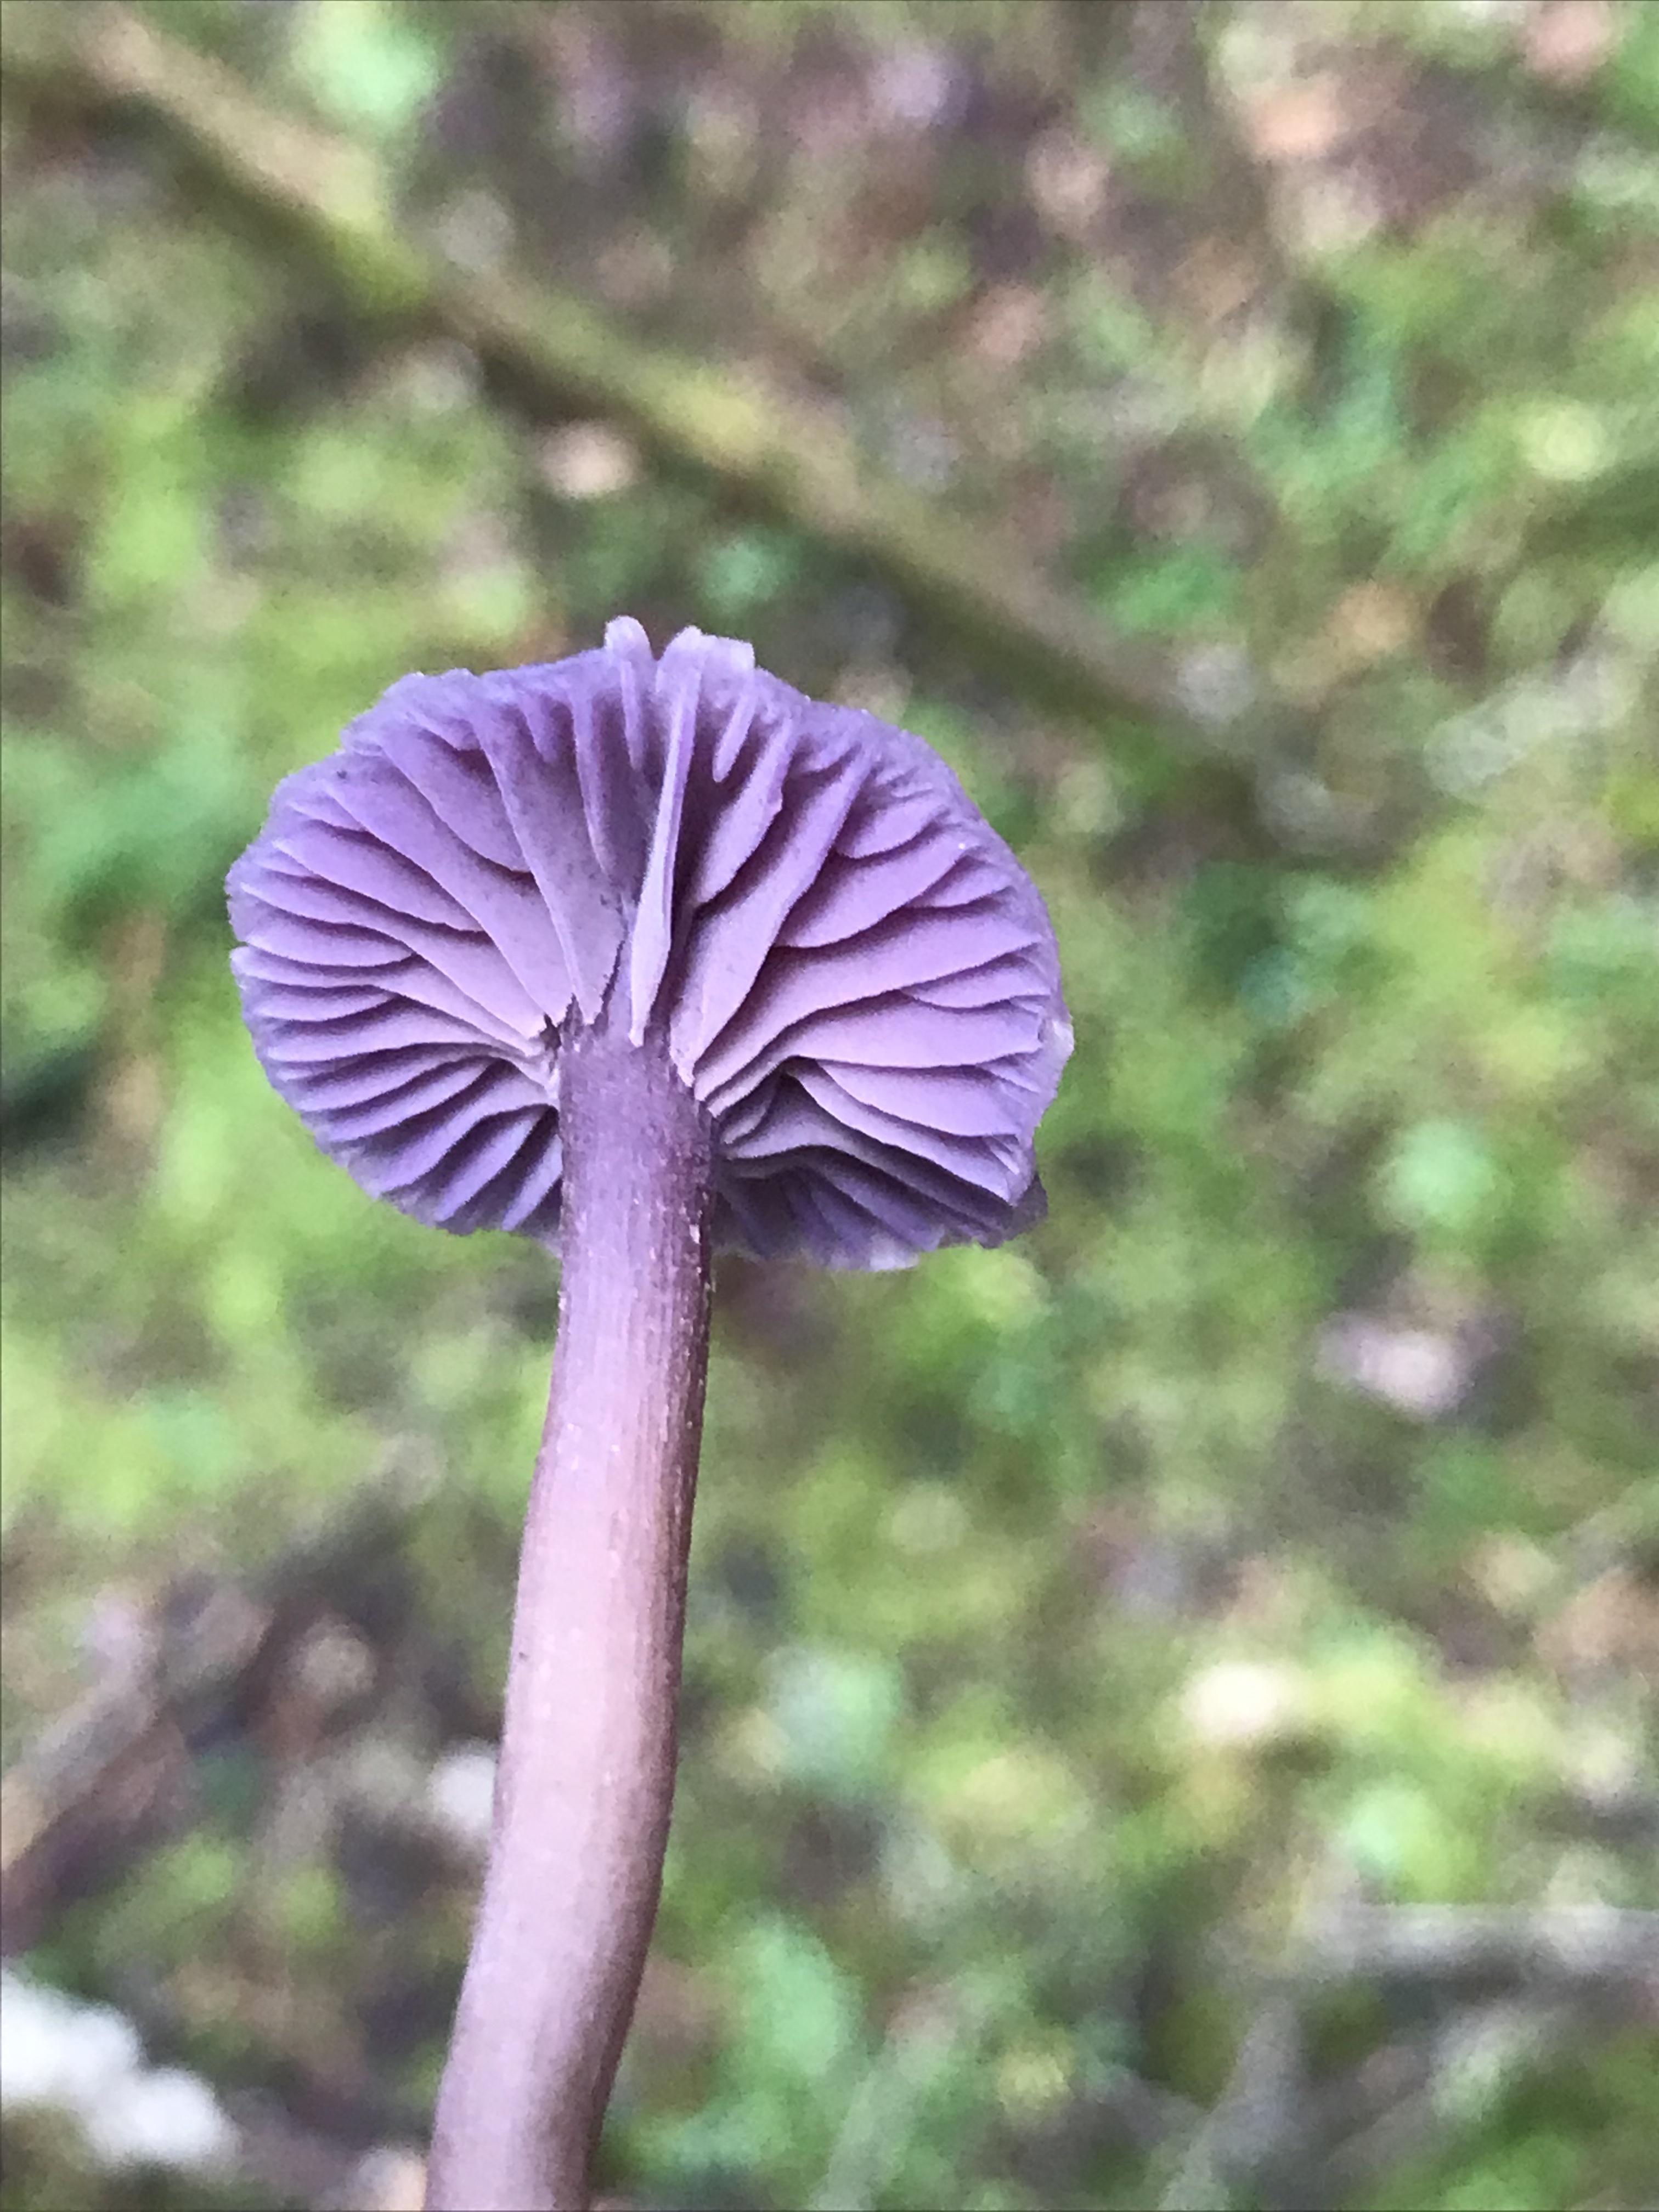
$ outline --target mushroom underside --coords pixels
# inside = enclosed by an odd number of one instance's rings
[[[371,1193],[453,1231],[500,1227],[556,1243],[560,1215],[559,1057],[574,1026],[621,1022],[635,1044],[659,1036],[714,1131],[715,1243],[755,1255],[864,1267],[896,1265],[947,1242],[999,1243],[1042,1212],[1030,1141],[1070,1047],[1048,917],[1023,870],[925,743],[852,709],[820,706],[755,669],[746,647],[686,632],[655,661],[637,624],[612,623],[605,648],[541,668],[405,678],[348,730],[341,751],[283,784],[264,833],[232,872],[234,967],[260,1062],[320,1144]]]

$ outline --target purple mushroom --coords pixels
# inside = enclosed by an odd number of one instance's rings
[[[672,1799],[687,1555],[706,1376],[712,1250],[884,1269],[950,1243],[999,1243],[1041,1216],[1032,1140],[1071,1046],[1052,929],[1038,892],[927,745],[859,711],[817,703],[757,668],[748,646],[685,630],[656,659],[636,622],[614,621],[601,647],[545,666],[405,678],[346,731],[340,751],[283,783],[264,830],[230,874],[234,968],[256,1052],[272,1085],[366,1190],[449,1231],[508,1229],[562,1253],[559,1323],[550,1399],[525,1528],[489,1864],[436,2116],[428,2203],[454,2208],[585,2207],[590,2165],[656,1912]]]

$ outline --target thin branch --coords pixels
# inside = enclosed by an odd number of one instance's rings
[[[1193,2132],[1162,2199],[1164,2212],[1212,2212],[1244,2200],[1282,2212],[1343,2203],[1371,2186],[1407,2153],[1457,2124],[1456,2082],[1506,2081],[1543,2064],[1566,2037],[1624,2021],[1659,2019],[1659,1912],[1603,1906],[1378,1905],[1344,1896],[1310,1910],[1284,1963],[1245,1976],[1253,2011],[1231,2078],[1214,2107]],[[1411,1991],[1416,2023],[1332,2081],[1312,2082],[1305,2064],[1317,2008],[1334,1990],[1354,1983],[1379,1993]]]
[[[394,1477],[375,1484],[320,1529],[300,1537],[264,1573],[246,1583],[215,1581],[198,1592],[184,1580],[159,1599],[139,1629],[138,1648],[110,1678],[90,1689],[0,1777],[0,1954],[10,1958],[33,1948],[70,1905],[100,1893],[157,1845],[184,1829],[198,1809],[197,1750],[259,1705],[312,1625],[330,1609],[330,1593],[351,1587],[397,1546],[420,1493],[418,1484]]]
[[[1621,1988],[1659,2010],[1659,1911],[1591,1905],[1518,1909],[1451,1905],[1401,1906],[1343,1905],[1321,1916],[1307,1930],[1301,1969],[1316,1985],[1353,1978],[1376,1984],[1409,1984],[1454,1990],[1474,1987],[1587,1993],[1601,1986]]]
[[[1194,692],[1190,658],[1115,635],[1093,611],[1041,574],[1022,549],[890,481],[839,423],[769,394],[747,377],[641,343],[586,300],[510,272],[463,268],[399,223],[390,181],[372,150],[273,110],[230,70],[123,6],[80,0],[73,8],[33,4],[6,11],[7,90],[25,102],[58,102],[83,113],[136,112],[189,156],[223,209],[274,227],[291,252],[326,271],[360,313],[440,328],[467,344],[540,410],[597,413],[624,427],[661,461],[712,480],[732,499],[854,557],[951,635],[970,663],[1055,710],[1109,724],[1120,747],[1151,733],[1181,757],[1235,785],[1280,750],[1286,718],[1261,705],[1211,717]]]

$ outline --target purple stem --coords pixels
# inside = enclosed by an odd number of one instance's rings
[[[426,2201],[432,2212],[586,2212],[589,2169],[636,1995],[659,1899],[673,1787],[686,1571],[708,1361],[712,1146],[707,1120],[655,1040],[636,1048],[606,1018],[567,1038],[559,1073],[563,1162],[560,1314],[550,1405],[524,1532],[489,1867],[436,2112]]]

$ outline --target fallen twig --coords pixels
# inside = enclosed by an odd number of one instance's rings
[[[1441,1987],[1454,1994],[1471,1987],[1564,1994],[1614,1985],[1659,2007],[1659,1912],[1593,1905],[1516,1909],[1449,1905],[1393,1906],[1345,1904],[1330,1909],[1310,1924],[1304,1937],[1304,1972],[1316,1985],[1338,1978]]]
[[[1255,2004],[1229,2081],[1214,2106],[1193,2132],[1161,2200],[1164,2212],[1206,2212],[1244,2200],[1281,2212],[1351,2201],[1508,2081],[1546,2063],[1567,2038],[1589,2026],[1659,2015],[1659,1913],[1596,1905],[1510,1908],[1454,1905],[1398,1906],[1342,1900],[1311,1912],[1285,1965],[1249,1977]],[[1320,2003],[1337,1989],[1357,1984],[1378,1991],[1413,1992],[1417,2023],[1328,2081],[1311,2082],[1306,2063]]]
[[[733,499],[852,556],[952,635],[973,665],[1056,710],[1111,726],[1117,746],[1163,747],[1247,795],[1255,773],[1284,754],[1286,716],[1233,682],[1234,709],[1206,705],[1201,659],[1115,635],[1092,610],[1042,576],[1019,547],[888,479],[833,415],[809,413],[737,374],[642,343],[585,300],[506,270],[465,269],[399,222],[384,167],[369,149],[274,111],[226,68],[120,5],[78,2],[73,8],[35,5],[8,13],[6,84],[15,98],[58,102],[81,112],[137,112],[188,155],[227,211],[258,218],[337,283],[361,314],[439,328],[465,343],[534,405],[554,414],[579,410],[611,418],[665,462],[710,478]]]
[[[230,1724],[244,1722],[313,1622],[329,1610],[328,1589],[376,1565],[394,1547],[410,1509],[412,1495],[396,1484],[368,1490],[315,1536],[301,1540],[250,1588],[227,1580],[195,1591],[182,1584],[155,1611],[153,1650],[137,1668],[90,1691],[8,1770],[0,1786],[0,1952],[11,1958],[33,1947],[64,1906],[94,1894],[129,1871],[135,1860],[187,1824],[197,1802],[196,1748]]]

